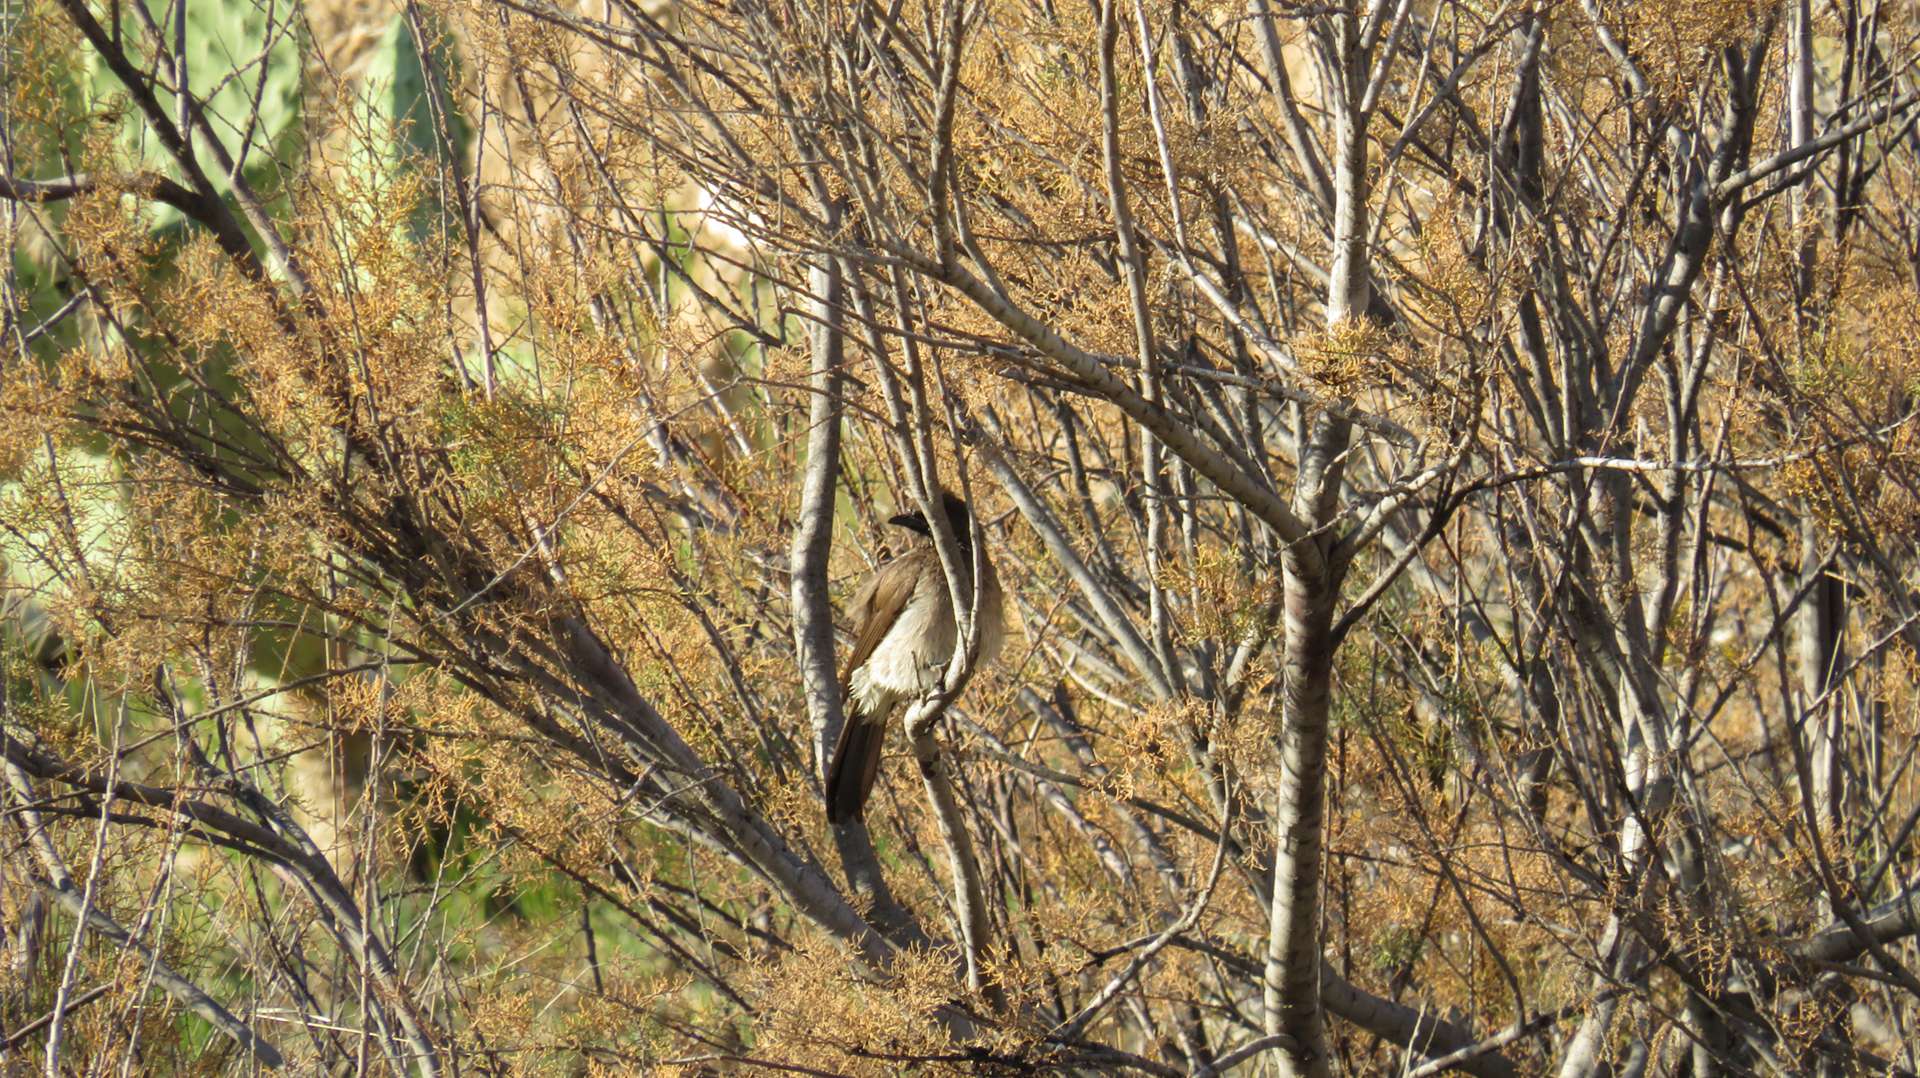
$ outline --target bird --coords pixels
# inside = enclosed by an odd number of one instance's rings
[[[959,637],[951,596],[927,518],[918,511],[897,515],[887,522],[920,535],[908,550],[879,567],[863,583],[852,602],[855,644],[840,678],[846,714],[830,760],[826,780],[827,817],[835,825],[861,818],[875,783],[890,714],[902,702],[934,690],[950,660]],[[982,551],[980,603],[974,631],[979,640],[977,663],[984,664],[996,656],[1004,640],[1003,593],[992,564]],[[970,576],[973,556],[969,509],[963,499],[943,490],[941,504],[958,545],[962,571]],[[963,579],[958,590],[964,602],[972,597],[972,579]]]

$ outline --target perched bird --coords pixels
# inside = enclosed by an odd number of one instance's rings
[[[827,818],[837,824],[860,818],[876,780],[888,721],[897,705],[936,688],[959,639],[953,604],[928,522],[919,511],[896,516],[888,522],[919,534],[911,548],[880,567],[864,583],[853,601],[856,643],[840,677],[847,711],[827,772]],[[1004,635],[1002,591],[990,560],[982,556],[981,602],[975,631],[979,639],[978,662],[985,663],[999,651]],[[942,504],[959,549],[962,571],[970,574],[973,557],[969,512],[964,500],[943,491]],[[972,580],[963,578],[959,590],[963,603],[972,596]]]

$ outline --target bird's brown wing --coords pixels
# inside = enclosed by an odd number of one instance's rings
[[[923,546],[890,561],[875,571],[856,596],[853,606],[855,616],[854,647],[842,669],[841,680],[843,691],[849,684],[853,673],[865,664],[893,626],[910,601],[932,550]]]

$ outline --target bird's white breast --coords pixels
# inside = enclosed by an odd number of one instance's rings
[[[849,690],[868,713],[883,712],[901,700],[923,694],[935,688],[952,657],[958,635],[945,577],[936,569],[921,576],[910,599],[882,641],[850,679]],[[981,634],[978,662],[984,663],[996,656],[1004,639],[1004,616],[998,587],[987,589],[977,632]]]

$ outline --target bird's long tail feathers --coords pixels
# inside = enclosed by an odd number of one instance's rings
[[[886,733],[886,709],[873,713],[861,708],[849,698],[847,713],[833,752],[826,777],[826,807],[830,823],[842,824],[861,817],[876,781]]]

